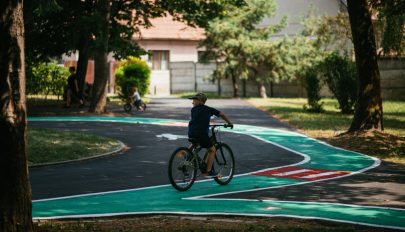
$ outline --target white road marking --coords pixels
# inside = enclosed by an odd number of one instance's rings
[[[301,178],[308,179],[315,178],[319,177],[332,175],[337,174],[339,174],[339,172],[323,172],[325,173],[314,174],[306,176],[300,177]]]
[[[164,133],[160,135],[156,135],[156,137],[161,138],[167,138],[168,140],[172,140],[183,139],[188,138],[188,136],[180,135],[171,134],[167,133]]]
[[[271,175],[276,176],[287,176],[295,174],[307,172],[312,170],[304,169],[300,169],[302,170],[298,170],[286,172],[273,174]]]

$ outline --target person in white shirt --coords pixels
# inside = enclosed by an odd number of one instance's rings
[[[138,88],[136,87],[134,87],[134,92],[132,96],[134,99],[134,104],[137,108],[137,111],[144,111],[144,110],[141,105],[142,99],[141,101],[141,97],[138,91]]]

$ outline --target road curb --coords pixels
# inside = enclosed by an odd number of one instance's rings
[[[116,149],[112,151],[105,153],[93,156],[82,158],[78,159],[70,160],[55,162],[42,163],[40,164],[28,165],[30,169],[31,168],[41,167],[48,166],[59,165],[72,163],[90,160],[100,158],[117,154],[127,149],[127,147],[122,141],[118,140],[117,140],[119,144],[119,147]]]

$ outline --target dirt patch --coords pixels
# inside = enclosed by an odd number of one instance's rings
[[[327,136],[318,135],[317,139],[325,141],[335,146],[373,156],[388,161],[405,164],[405,137],[397,136],[379,131],[373,130],[372,131],[351,133],[346,133],[339,135],[330,137],[326,135]]]
[[[298,231],[302,232],[311,231],[345,231],[374,232],[391,231],[386,229],[348,224],[331,222],[316,220],[308,220],[284,218],[228,217],[222,217],[170,216],[140,216],[136,217],[114,218],[107,218],[90,220],[58,221],[59,220],[35,222],[35,231],[40,232],[67,231],[83,232],[90,231],[118,231],[122,232],[137,231],[230,231]]]

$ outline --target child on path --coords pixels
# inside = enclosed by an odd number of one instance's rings
[[[138,88],[136,87],[134,87],[134,92],[132,96],[134,99],[134,104],[137,108],[137,111],[142,111],[140,112],[144,111],[144,110],[141,105],[142,102],[141,97],[138,91]]]
[[[216,109],[205,105],[207,98],[204,93],[198,93],[194,96],[188,99],[192,99],[193,108],[191,110],[191,119],[188,126],[188,134],[189,138],[195,138],[202,148],[208,148],[207,168],[206,173],[204,173],[207,178],[217,177],[218,173],[212,168],[215,156],[216,150],[214,145],[209,137],[209,125],[211,116],[215,115],[220,117],[228,123],[230,127],[233,127],[232,123],[224,113],[219,111]]]

